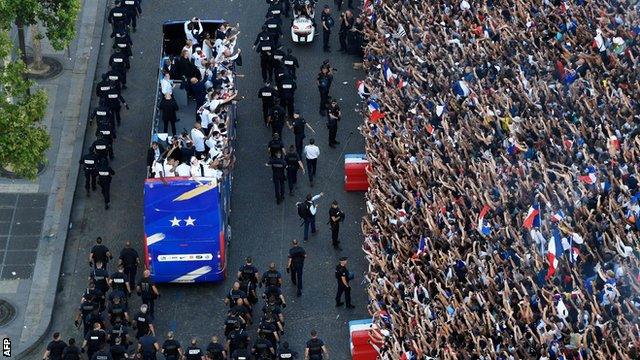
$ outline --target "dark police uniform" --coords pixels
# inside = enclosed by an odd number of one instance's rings
[[[63,360],[78,360],[82,359],[80,357],[81,351],[78,347],[74,345],[70,345],[65,348],[63,352],[62,359]]]
[[[54,340],[48,343],[47,348],[46,348],[49,352],[49,360],[61,360],[64,350],[67,346],[67,344],[62,340]]]
[[[331,32],[331,29],[334,25],[334,21],[331,15],[323,11],[321,14],[321,19],[323,34],[323,50],[325,51],[330,51],[329,40]],[[326,27],[327,29],[324,28]]]
[[[142,9],[140,5],[140,1],[138,0],[124,0],[124,6],[127,10],[129,16],[131,20],[131,25],[134,31],[136,30],[137,24],[137,17],[142,14]]]
[[[130,37],[125,31],[121,33],[116,33],[114,40],[113,49],[120,49],[121,53],[125,56],[130,58],[132,55],[132,49],[133,43]]]
[[[90,189],[95,191],[97,187],[96,183],[97,177],[97,165],[98,157],[94,153],[90,152],[90,153],[83,155],[80,161],[84,173],[85,179],[85,189],[88,197],[90,193]]]
[[[341,115],[340,108],[337,104],[333,105],[330,105],[328,109],[327,120],[327,127],[329,131],[329,147],[335,147],[335,145],[340,143],[336,139],[337,131],[338,127],[338,123],[341,119]]]
[[[280,18],[280,17],[284,11],[282,1],[275,1],[270,4],[267,11],[267,17],[271,16],[274,17]]]
[[[339,239],[338,241],[339,234],[340,222],[343,221],[345,215],[340,209],[339,207],[335,208],[332,205],[329,210],[329,223],[331,228],[332,240],[332,245],[335,247],[339,247]],[[333,218],[338,218],[338,220],[334,222]]]
[[[230,333],[228,337],[229,343],[229,351],[233,354],[235,350],[240,349],[245,349],[248,345],[249,337],[244,329],[235,329]]]
[[[258,272],[258,270],[254,265],[250,264],[246,264],[241,267],[240,267],[239,271],[241,272],[240,277],[240,281],[249,281],[255,284],[259,283],[258,282],[257,276]]]
[[[326,112],[328,103],[329,91],[332,83],[333,77],[331,74],[325,74],[321,72],[317,76],[318,88],[320,96],[319,113],[324,116]]]
[[[289,256],[288,256],[291,260],[291,265],[290,270],[292,283],[297,286],[298,293],[300,293],[303,287],[302,284],[302,278],[304,262],[306,256],[306,252],[303,247],[299,246],[293,246],[289,251]]]
[[[110,160],[114,160],[113,143],[114,137],[114,133],[111,128],[110,124],[103,122],[97,124],[95,136],[104,139],[109,144],[108,149],[108,156]]]
[[[117,344],[119,345],[114,345],[110,346],[110,352],[113,360],[122,360],[126,359],[125,354],[127,353],[127,349],[121,344]]]
[[[105,350],[99,350],[89,359],[94,360],[113,360],[113,358],[111,355],[111,353]]]
[[[242,290],[238,289],[239,290],[231,289],[227,295],[226,298],[228,299],[229,303],[229,307],[230,309],[237,305],[237,300],[239,299],[243,299],[247,298],[247,294]]]
[[[287,111],[287,113],[290,118],[293,117],[294,109],[294,97],[295,91],[297,87],[296,83],[293,77],[289,75],[290,76],[284,76],[282,80],[278,89],[280,96],[281,104]]]
[[[90,149],[95,155],[97,159],[96,168],[101,161],[106,161],[111,153],[112,155],[112,150],[110,149],[111,145],[108,140],[104,139],[103,137],[99,137],[91,145]]]
[[[262,281],[263,283],[266,287],[271,286],[275,286],[280,287],[280,282],[282,277],[279,271],[275,270],[268,270],[263,274]]]
[[[206,349],[207,355],[208,356],[210,360],[225,360],[223,356],[224,348],[221,343],[216,343],[210,342],[207,347]]]
[[[279,41],[282,36],[282,21],[279,15],[275,16],[268,16],[268,17],[264,24],[266,26],[267,30],[271,35],[273,40],[274,52],[279,46]],[[274,11],[283,11],[280,9],[274,9]]]
[[[95,91],[96,96],[102,101],[104,101],[104,99],[109,90],[116,87],[116,85],[114,81],[110,80],[106,74],[103,74],[102,79],[101,81],[97,83]]]
[[[299,68],[299,64],[297,58],[290,53],[289,53],[283,57],[282,61],[285,68],[287,68],[294,79],[296,78],[296,69]]]
[[[275,138],[269,141],[268,146],[267,145],[271,157],[276,157],[277,152],[278,153],[283,154],[284,146],[283,142],[280,138],[276,139]]]
[[[285,171],[286,165],[286,161],[282,158],[272,157],[267,164],[271,166],[272,170],[273,180],[276,199],[278,204],[284,199],[284,191],[285,187],[284,183],[286,179]]]
[[[289,190],[290,195],[293,195],[294,186],[297,182],[297,174],[300,167],[299,163],[300,159],[299,155],[295,152],[287,152],[285,156],[285,160],[287,165],[286,170],[287,168],[287,179]]]
[[[88,300],[84,300],[81,304],[79,309],[82,322],[83,326],[83,334],[85,335],[93,328],[93,324],[91,322],[91,315],[94,310],[98,308],[98,304],[93,301]]]
[[[121,260],[124,267],[124,272],[128,279],[130,285],[130,289],[134,292],[136,282],[135,281],[137,270],[137,261],[139,257],[137,251],[132,248],[128,248],[124,247],[121,251],[119,259]]]
[[[265,338],[258,338],[255,342],[252,349],[254,354],[256,358],[262,360],[271,359],[271,350],[273,346],[272,342]]]
[[[251,353],[248,349],[237,349],[232,352],[231,359],[234,360],[252,360],[254,359]]]
[[[146,313],[138,312],[133,320],[136,322],[136,339],[139,339],[144,336],[148,333],[150,328],[150,324],[152,324],[152,316],[148,312]]]
[[[126,89],[126,79],[125,79],[121,76],[120,72],[113,69],[111,69],[106,73],[108,78],[108,79],[116,83],[116,87],[118,90],[125,89]]]
[[[243,324],[243,323],[237,315],[233,314],[229,314],[225,320],[225,324],[224,333],[225,337],[229,337],[230,333],[235,330],[236,324],[239,324],[242,328]]]
[[[105,98],[104,104],[114,115],[118,127],[121,123],[121,117],[120,113],[121,109],[121,103],[126,103],[119,90],[114,88],[113,88],[107,92]]]
[[[128,331],[127,327],[125,324],[121,323],[117,323],[112,326],[112,327],[109,332],[110,345],[113,346],[115,345],[115,340],[116,338],[120,338],[121,342],[121,344],[125,346],[126,348],[129,344],[127,339]]]
[[[126,284],[127,284],[129,280],[127,275],[123,272],[117,271],[111,275],[111,286],[114,292],[115,291],[120,291],[127,295],[128,295]]]
[[[254,46],[256,46],[256,50],[260,55],[260,62],[263,82],[271,82],[273,78],[272,52],[275,48],[274,45],[274,41],[270,32],[266,30],[266,26],[257,36],[254,42]]]
[[[348,285],[350,278],[348,269],[344,266],[338,264],[335,271],[335,275],[338,285],[338,287],[335,299],[336,301],[336,306],[342,306],[341,298],[343,293],[344,293],[346,305],[348,307],[352,307],[351,300],[351,290],[350,286],[346,286],[343,284],[342,277],[346,279]]]
[[[284,359],[294,359],[294,354],[291,350],[287,349],[280,349],[277,354],[277,359],[281,360]]]
[[[141,346],[142,360],[155,360],[157,359],[156,355],[157,351],[155,345],[156,341],[155,337],[150,335],[146,335],[141,337],[139,343]]]
[[[153,315],[155,308],[155,300],[157,296],[153,290],[153,286],[154,284],[151,278],[147,278],[143,277],[138,284],[140,288],[140,296],[143,304],[148,305],[148,310],[149,314]]]
[[[166,339],[162,345],[163,353],[166,360],[178,360],[180,359],[180,355],[179,350],[181,348],[180,344],[177,340],[173,339]]]
[[[111,37],[113,38],[117,32],[125,31],[131,20],[128,12],[124,5],[120,3],[115,7],[110,10],[108,17],[108,21],[112,26],[112,30]]]
[[[308,350],[309,360],[321,360],[323,359],[323,355],[322,346],[324,346],[324,342],[321,339],[317,338],[313,338],[306,342],[306,347]]]
[[[111,168],[106,160],[102,160],[98,165],[97,169],[98,175],[98,184],[101,188],[102,194],[104,198],[105,205],[105,209],[109,209],[110,199],[110,188],[112,177],[116,172]]]
[[[89,331],[85,337],[85,339],[87,342],[87,354],[89,359],[92,359],[94,354],[98,352],[106,342],[106,334],[103,329],[95,330],[95,329]]]
[[[201,349],[197,346],[191,345],[186,349],[185,356],[186,360],[201,360],[203,355],[204,355]]]
[[[285,123],[285,109],[278,104],[272,106],[269,112],[268,116],[268,120],[272,130],[272,134],[278,133],[280,136],[280,140],[283,140],[283,130]]]
[[[275,99],[277,94],[276,89],[271,86],[266,85],[258,90],[258,98],[262,100],[262,107],[263,119],[266,125],[268,122],[269,112],[274,105]]]
[[[280,61],[275,61],[274,59],[273,63],[274,67],[274,76],[275,82],[277,87],[280,87],[284,78],[289,77],[293,78],[289,71]]]
[[[121,80],[123,84],[126,84],[126,76],[127,72],[130,68],[130,61],[128,56],[121,52],[119,48],[116,48],[114,53],[110,56],[109,63],[110,67],[121,75]]]
[[[303,148],[303,141],[306,136],[305,134],[306,120],[301,116],[298,118],[293,120],[292,125],[295,138],[295,146],[297,154],[301,159]]]
[[[109,108],[103,105],[100,105],[94,109],[90,117],[90,121],[94,120],[98,123],[105,123],[110,125],[114,130],[115,124],[114,115]]]
[[[115,319],[118,317],[122,319],[124,319],[124,315],[127,309],[126,304],[121,299],[120,303],[110,303],[107,310],[109,315],[110,323],[114,323]]]
[[[94,268],[90,274],[90,278],[94,281],[96,288],[105,293],[109,290],[108,281],[109,276],[108,271],[104,268]]]

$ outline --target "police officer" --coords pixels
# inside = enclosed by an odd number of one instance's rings
[[[287,272],[291,274],[291,280],[293,284],[297,286],[297,296],[300,297],[302,293],[302,278],[304,262],[306,258],[306,251],[299,244],[298,240],[294,239],[292,242],[292,246],[289,250]]]
[[[120,126],[121,122],[121,117],[120,113],[121,109],[121,104],[124,104],[128,111],[129,107],[125,100],[122,96],[120,92],[117,88],[111,88],[106,94],[104,104],[114,115],[117,125]]]
[[[279,18],[282,14],[284,9],[283,8],[282,0],[278,0],[280,1],[274,1],[269,4],[269,6],[266,17],[275,17]]]
[[[160,350],[160,346],[157,342],[152,332],[149,330],[146,334],[139,339],[137,350],[140,355],[142,360],[157,360],[156,353]]]
[[[92,329],[93,325],[90,321],[90,316],[94,310],[98,308],[98,304],[91,300],[84,298],[80,306],[74,322],[75,326],[78,327],[80,326],[80,321],[82,321],[83,329],[83,335],[85,335]]]
[[[272,167],[272,180],[273,180],[276,199],[276,203],[279,204],[284,200],[284,196],[286,175],[285,176],[286,163],[284,159],[281,151],[277,151],[274,156],[264,165]]]
[[[120,48],[115,48],[113,53],[110,57],[109,62],[109,66],[116,71],[122,76],[122,82],[126,84],[126,74],[130,67],[130,60]]]
[[[289,349],[289,343],[285,341],[283,341],[280,346],[277,353],[277,358],[278,360],[289,359],[295,359],[296,357],[296,353],[295,353]]]
[[[86,349],[87,355],[89,359],[92,359],[94,354],[98,352],[106,343],[106,334],[99,322],[93,323],[93,329],[86,334],[84,342],[82,347]]]
[[[145,270],[143,273],[143,277],[137,285],[136,289],[139,296],[140,296],[143,303],[144,304],[148,305],[149,314],[154,315],[155,306],[155,299],[159,296],[159,292],[157,288],[151,279],[149,270]]]
[[[131,20],[128,12],[121,0],[115,0],[115,7],[110,10],[108,17],[108,21],[112,26],[112,32],[110,36],[112,38],[114,37],[116,32],[120,32],[126,30]]]
[[[231,331],[227,339],[227,348],[232,355],[232,358],[237,359],[237,357],[233,357],[236,350],[241,349],[246,349],[248,346],[250,340],[249,336],[245,330],[241,328],[240,324],[236,324],[235,330]],[[245,358],[249,360],[249,357]],[[249,356],[251,356],[249,351]]]
[[[275,355],[274,347],[271,341],[267,340],[264,333],[260,332],[258,338],[253,345],[252,352],[257,360],[267,360],[271,359],[273,355]]]
[[[293,78],[288,69],[283,65],[282,61],[277,61],[275,60],[276,56],[277,56],[283,59],[284,55],[278,55],[274,54],[274,58],[273,62],[274,68],[274,78],[276,85],[278,88],[281,86],[283,79],[287,78]]]
[[[116,340],[120,340],[120,344],[127,350],[131,343],[129,333],[127,326],[123,321],[122,317],[115,317],[110,330],[109,331],[109,337],[111,346],[115,345]]]
[[[258,327],[258,333],[264,335],[265,339],[270,340],[271,344],[276,345],[279,341],[278,328],[277,324],[278,322],[273,312],[265,312]]]
[[[85,188],[87,196],[90,196],[90,190],[91,188],[94,192],[97,188],[96,182],[97,176],[97,162],[98,158],[91,150],[81,158],[79,162],[81,166],[84,173],[85,179]]]
[[[182,359],[183,355],[182,349],[180,343],[174,337],[173,331],[169,331],[166,336],[167,336],[166,340],[162,343],[161,352],[166,360],[178,360]]]
[[[290,74],[292,75],[295,80],[296,78],[296,69],[299,68],[299,64],[297,59],[293,54],[292,56],[292,51],[289,47],[286,51],[286,55],[283,57],[282,61],[284,66],[288,69]]]
[[[142,14],[142,9],[139,0],[124,0],[124,6],[127,10],[131,21],[131,25],[134,33],[135,31],[136,33],[137,21],[137,17]]]
[[[349,310],[355,308],[351,302],[351,288],[349,282],[352,277],[346,266],[348,257],[341,257],[339,260],[339,265],[336,266],[335,275],[337,282],[338,287],[335,300],[336,300],[336,307],[340,307],[344,304],[341,300],[343,292],[345,297],[346,306]]]
[[[331,205],[329,212],[329,223],[331,230],[332,243],[333,247],[338,250],[342,250],[338,243],[340,243],[339,238],[339,234],[340,222],[343,222],[345,218],[345,214],[341,211],[336,200],[334,200]]]
[[[121,32],[116,32],[114,40],[113,49],[120,49],[123,55],[129,58],[132,56],[132,49],[133,43],[131,39],[129,34],[125,31]],[[132,0],[125,0],[128,1],[134,1]]]
[[[241,266],[237,274],[238,281],[249,281],[256,285],[259,283],[259,272],[257,268],[252,264],[252,257],[246,257],[245,264]]]
[[[317,84],[320,96],[319,112],[321,116],[325,116],[328,105],[328,100],[330,88],[332,84],[333,76],[331,72],[331,66],[325,61],[321,67],[321,69],[317,77]]]
[[[148,305],[143,304],[140,306],[140,310],[133,319],[132,323],[135,330],[136,328],[136,339],[139,339],[144,336],[150,333],[155,334],[153,323],[153,317],[148,312]]]
[[[283,76],[279,85],[278,88],[281,104],[287,111],[287,113],[290,118],[293,117],[294,111],[294,99],[295,93],[297,86],[295,79],[291,75],[287,74],[288,75]]]
[[[267,122],[271,127],[272,135],[278,133],[280,140],[283,140],[283,133],[282,131],[284,127],[285,123],[285,109],[280,105],[280,101],[276,98],[272,106],[269,111],[267,118]]]
[[[124,270],[125,269],[123,264],[117,264],[117,271],[111,275],[109,284],[113,292],[121,292],[128,296],[132,295],[131,294],[131,290],[128,277]]]
[[[101,191],[104,199],[105,206],[105,210],[108,210],[110,206],[110,188],[112,177],[116,173],[109,165],[108,161],[105,159],[100,159],[97,167],[98,177],[97,181],[99,186],[101,187]]]
[[[297,111],[293,115],[292,123],[288,123],[288,127],[293,130],[295,138],[295,145],[296,151],[299,157],[302,158],[303,145],[303,141],[306,136],[305,133],[305,128],[309,128],[314,134],[315,131]]]
[[[242,349],[238,349],[234,350],[231,356],[231,360],[253,360],[253,358],[250,350],[245,348],[240,348]]]
[[[52,341],[48,343],[45,352],[43,356],[43,360],[62,360],[62,357],[64,350],[68,345],[61,339],[59,332],[54,332]]]
[[[257,36],[254,42],[253,47],[260,55],[260,62],[263,81],[265,83],[273,81],[272,51],[274,50],[274,41],[271,34],[267,29],[266,25],[262,25],[262,30]]]
[[[106,294],[109,289],[108,282],[109,284],[109,276],[108,272],[105,267],[99,259],[95,264],[95,268],[91,271],[89,276],[89,280],[94,282],[96,288],[104,294]]]
[[[275,262],[271,262],[269,266],[269,270],[268,270],[263,274],[262,279],[262,284],[266,286],[275,286],[280,287],[282,284],[282,278],[281,274],[277,270]]]
[[[113,297],[113,302],[107,307],[107,311],[109,315],[109,319],[110,323],[114,323],[116,318],[122,318],[127,322],[129,318],[127,311],[126,303],[124,304],[119,294]]]
[[[323,52],[330,52],[329,40],[330,38],[331,30],[334,25],[334,20],[331,15],[331,8],[327,5],[325,5],[323,10],[321,14],[321,21],[323,32]]]
[[[95,134],[97,138],[101,138],[105,140],[108,144],[107,151],[108,156],[110,160],[114,159],[113,145],[114,139],[114,134],[109,123],[103,122],[99,122],[97,126]]]
[[[95,91],[97,97],[99,98],[100,102],[103,102],[109,90],[116,87],[116,83],[109,79],[106,73],[101,74],[101,81],[97,83]]]
[[[268,12],[264,25],[270,34],[273,41],[274,50],[278,48],[280,39],[282,36],[282,20],[280,17],[279,13],[277,15],[270,12]],[[275,9],[272,11],[281,12],[282,10],[280,9]],[[280,2],[278,6],[281,8]],[[282,60],[280,59],[276,59],[277,61]]]
[[[317,332],[315,329],[310,331],[311,339],[306,343],[305,354],[305,358],[311,360],[320,360],[324,359],[323,355],[328,358],[328,353],[325,345],[323,341],[317,337]]]
[[[232,288],[227,295],[225,299],[225,303],[230,307],[230,309],[237,305],[239,299],[241,301],[242,305],[249,306],[247,295],[240,287],[240,284],[237,280],[232,286]]]
[[[268,119],[269,113],[275,103],[277,93],[275,88],[272,87],[270,83],[265,83],[266,85],[258,90],[258,98],[262,100],[262,107],[263,119],[266,127],[269,123]]]
[[[327,110],[327,126],[329,134],[329,146],[333,148],[338,144],[341,144],[336,139],[338,124],[341,119],[341,111],[336,99],[331,99],[330,104]]]
[[[136,250],[132,248],[130,241],[126,241],[125,246],[120,252],[119,261],[124,267],[124,272],[128,278],[129,286],[129,290],[132,291],[135,289],[136,283],[137,266],[139,265],[140,261],[138,254]]]
[[[127,358],[128,357],[127,352],[127,347],[123,346],[120,338],[115,338],[115,339],[114,343],[110,346],[110,353],[112,357],[113,360],[123,360]]]
[[[115,134],[115,124],[114,115],[109,108],[104,105],[106,100],[101,102],[103,103],[97,107],[93,110],[89,118],[89,123],[91,126],[94,120],[98,123],[104,123],[109,124],[112,129],[114,129]]]
[[[207,355],[209,360],[226,360],[227,356],[226,352],[222,344],[220,344],[217,336],[212,336],[211,341],[208,345],[206,349]]]
[[[305,174],[305,169],[302,162],[295,149],[294,145],[290,145],[285,157],[286,166],[287,172],[286,176],[288,184],[290,197],[291,195],[292,197],[294,188],[297,182],[297,173],[300,168]]]
[[[186,349],[185,360],[203,360],[204,358],[204,354],[202,350],[198,345],[197,340],[196,338],[192,338],[190,344],[190,346]]]
[[[107,351],[104,347],[102,348],[96,352],[94,354],[90,359],[91,360],[113,360],[113,358],[111,355],[110,351]]]
[[[112,81],[116,84],[116,87],[118,90],[127,89],[126,84],[126,78],[123,79],[123,77],[120,73],[120,72],[112,68],[107,71],[107,73],[108,79]]]
[[[106,161],[113,153],[110,142],[106,139],[101,136],[97,136],[99,137],[91,144],[90,151],[94,153],[97,159],[96,168],[103,160]]]
[[[281,155],[284,151],[284,146],[282,142],[278,133],[274,133],[272,136],[272,140],[268,143],[267,148],[270,157],[275,157],[277,153],[281,153]]]

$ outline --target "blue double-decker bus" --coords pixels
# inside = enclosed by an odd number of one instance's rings
[[[154,281],[160,283],[176,282],[180,283],[201,282],[216,282],[224,279],[226,271],[226,246],[230,239],[231,232],[229,219],[231,192],[233,177],[231,160],[229,168],[225,168],[221,177],[175,177],[149,178],[144,181],[144,247],[146,264]],[[151,138],[167,147],[167,135],[159,132],[159,121],[158,105],[162,97],[160,89],[160,80],[162,76],[162,66],[166,60],[178,56],[184,42],[183,21],[173,21],[163,24],[163,47]],[[236,103],[228,105],[228,146],[225,150],[226,156],[233,157],[233,146],[235,134]],[[223,21],[201,20],[205,31],[213,33]],[[184,119],[193,118],[193,104],[182,106],[178,115]],[[184,91],[179,88],[180,79],[173,79],[177,83],[174,92]]]

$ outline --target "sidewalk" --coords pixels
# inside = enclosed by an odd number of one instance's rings
[[[56,58],[64,67],[63,72],[54,78],[37,82],[38,86],[46,90],[49,96],[49,104],[44,122],[51,136],[52,145],[47,155],[48,165],[35,181],[0,179],[0,300],[6,301],[15,308],[15,317],[6,324],[0,326],[0,338],[10,337],[12,344],[12,355],[18,358],[36,344],[47,331],[52,315],[69,224],[69,220],[78,173],[78,162],[82,152],[97,60],[104,23],[106,8],[102,2],[85,0],[78,19],[76,40],[70,46],[69,52],[56,52],[45,46],[44,55]]]

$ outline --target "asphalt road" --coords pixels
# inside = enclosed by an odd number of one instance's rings
[[[123,111],[123,122],[115,148],[116,158],[111,165],[116,172],[112,186],[112,208],[105,212],[99,192],[86,199],[81,183],[77,186],[72,217],[73,223],[67,244],[54,316],[49,332],[60,331],[64,337],[80,337],[80,332],[74,328],[72,320],[89,273],[87,254],[97,236],[101,235],[114,254],[118,254],[125,241],[130,239],[142,255],[142,194],[146,155],[157,76],[157,67],[161,38],[161,25],[164,21],[185,19],[197,16],[203,19],[224,19],[233,24],[239,23],[242,32],[238,46],[243,49],[243,66],[239,70],[238,88],[245,99],[238,104],[237,155],[232,205],[232,242],[228,250],[229,278],[221,284],[167,285],[160,286],[161,296],[156,305],[156,327],[160,342],[167,330],[173,330],[184,345],[194,335],[205,345],[211,335],[222,335],[222,324],[226,311],[223,299],[245,257],[250,255],[262,272],[270,261],[275,261],[285,276],[286,255],[292,239],[303,237],[295,205],[307,192],[327,194],[320,202],[318,221],[319,233],[303,244],[308,254],[304,275],[305,287],[302,298],[295,298],[295,289],[287,280],[283,288],[289,305],[285,310],[287,339],[295,350],[302,351],[310,330],[314,327],[327,344],[333,359],[349,359],[347,320],[367,318],[365,289],[360,284],[366,264],[361,248],[360,219],[364,212],[363,194],[343,191],[343,154],[363,152],[363,141],[357,129],[361,119],[355,110],[358,99],[353,83],[363,74],[352,70],[353,57],[335,51],[330,54],[322,53],[320,38],[308,45],[290,45],[290,34],[285,31],[284,44],[292,48],[300,63],[296,107],[317,131],[316,138],[321,150],[315,188],[310,188],[307,181],[300,181],[295,197],[286,197],[284,204],[276,205],[270,178],[271,170],[265,166],[265,148],[271,132],[262,124],[260,103],[256,96],[261,80],[258,55],[251,50],[251,45],[262,24],[267,7],[265,2],[257,0],[206,1],[198,0],[148,1],[143,2],[143,16],[139,20],[137,33],[133,33],[134,53],[127,89],[122,93],[132,109]],[[320,65],[327,57],[337,69],[331,94],[339,100],[344,113],[337,137],[343,143],[335,149],[327,147],[327,129],[317,111],[319,97],[314,80]],[[335,309],[333,299],[336,287],[333,270],[338,258],[344,255],[350,256],[350,268],[357,273],[353,293],[356,310]],[[330,246],[330,231],[326,222],[329,204],[335,198],[348,216],[341,232],[343,251],[338,253]],[[103,39],[97,77],[106,69],[111,42],[107,25]],[[28,356],[39,360],[46,342]],[[93,141],[94,127],[89,127],[85,147]],[[337,26],[331,40],[334,50],[338,49]],[[291,144],[294,134],[284,132],[285,146]],[[183,121],[178,128],[191,126],[190,121]],[[131,306],[135,308],[141,303],[135,298]],[[333,13],[337,22],[340,14]]]

